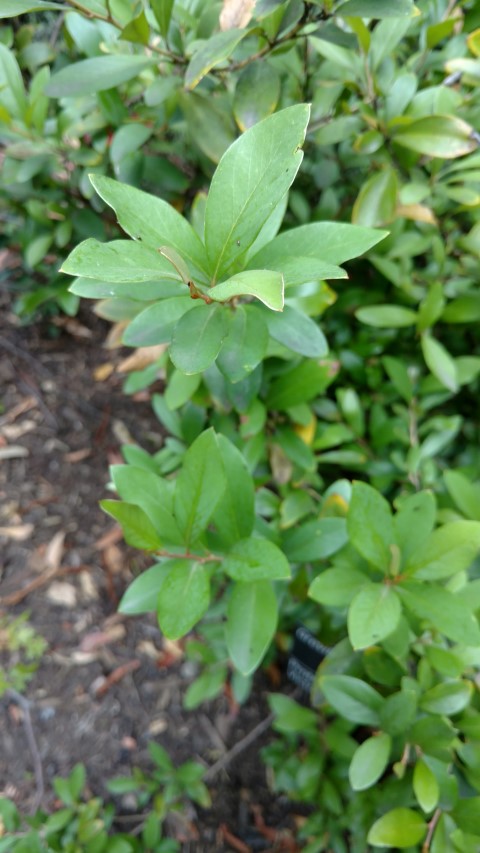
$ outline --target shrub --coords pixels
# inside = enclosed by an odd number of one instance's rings
[[[108,90],[118,110],[131,98],[139,112],[115,132],[109,158],[89,169],[93,187],[130,239],[87,238],[63,261],[62,272],[76,276],[71,293],[100,300],[100,313],[125,324],[123,340],[129,346],[164,345],[154,366],[129,380],[128,392],[147,386],[163,371],[166,391],[152,399],[154,411],[171,436],[154,457],[139,447],[125,447],[125,465],[112,467],[111,479],[121,501],[104,500],[103,508],[121,523],[127,542],[152,553],[154,565],[133,581],[120,606],[127,613],[157,610],[161,630],[172,639],[197,631],[188,651],[206,666],[185,700],[190,707],[218,693],[228,676],[239,700],[246,697],[253,672],[301,621],[331,649],[316,675],[309,710],[280,695],[271,700],[281,738],[265,754],[277,787],[317,807],[303,830],[309,850],[364,851],[369,845],[438,852],[477,850],[480,839],[476,671],[480,644],[477,595],[480,528],[476,399],[480,360],[472,324],[478,320],[478,141],[479,17],[475,4],[401,0],[383,5],[364,0],[320,4],[260,4],[234,27],[217,28],[217,9],[153,3],[130,21],[107,8],[88,22],[88,58],[55,71],[46,90],[68,108],[73,102],[98,111]],[[190,186],[178,212],[164,175],[147,169],[149,146],[168,146],[179,151]],[[112,150],[127,152],[115,165]],[[95,32],[105,37],[102,56]]]

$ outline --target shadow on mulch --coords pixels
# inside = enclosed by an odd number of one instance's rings
[[[33,627],[47,639],[48,650],[26,693],[45,778],[44,808],[53,807],[51,781],[55,775],[67,775],[77,761],[85,763],[91,792],[106,796],[105,781],[136,766],[151,770],[147,747],[150,738],[160,742],[176,763],[195,758],[209,767],[267,717],[266,690],[260,677],[255,695],[237,714],[224,697],[191,713],[182,708],[182,694],[195,674],[191,662],[180,660],[168,667],[159,631],[153,618],[126,619],[116,614],[116,606],[133,573],[144,566],[140,555],[129,552],[117,535],[112,523],[98,507],[108,481],[108,464],[121,461],[120,445],[131,440],[153,453],[162,445],[162,430],[145,395],[127,398],[121,393],[122,377],[114,370],[105,381],[94,380],[98,366],[119,358],[102,347],[108,326],[85,310],[76,334],[90,333],[91,337],[75,337],[75,322],[68,331],[44,326],[19,327],[3,301],[0,318],[0,609],[16,615],[28,609]],[[223,824],[251,850],[274,849],[253,826],[251,806],[260,806],[265,823],[278,829],[292,826],[288,802],[269,793],[258,751],[270,736],[265,732],[217,773],[210,786],[213,803],[211,810],[191,814],[199,839],[184,850],[234,850],[222,841],[217,829]],[[4,697],[0,702],[1,751],[0,756],[0,793],[10,795],[25,812],[31,807],[36,791],[31,758],[18,708]]]

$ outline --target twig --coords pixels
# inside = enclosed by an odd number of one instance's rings
[[[428,825],[428,833],[425,841],[422,847],[422,853],[428,853],[435,829],[440,818],[442,813],[442,809],[437,808],[433,816]]]
[[[54,578],[70,574],[75,574],[84,571],[89,571],[91,567],[83,564],[75,567],[60,567],[56,569],[48,571],[33,580],[23,588],[6,596],[0,597],[0,606],[13,606],[19,603],[32,592],[46,584]]]
[[[8,688],[6,692],[6,696],[14,701],[23,710],[23,722],[33,762],[36,787],[36,793],[32,807],[32,814],[36,812],[40,805],[45,791],[44,784],[43,771],[41,759],[34,732],[30,712],[30,702],[13,688]]]
[[[246,749],[262,734],[270,727],[275,715],[272,713],[251,730],[246,736],[239,741],[223,756],[208,769],[203,777],[204,781],[209,782],[237,756]]]

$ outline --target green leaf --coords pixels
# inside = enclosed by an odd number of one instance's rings
[[[159,594],[165,578],[165,573],[168,568],[168,561],[156,564],[139,575],[129,586],[122,597],[118,608],[120,612],[129,615],[135,615],[156,611]]]
[[[398,183],[396,172],[391,167],[387,167],[371,177],[364,183],[354,204],[352,212],[352,221],[356,224],[367,226],[378,226],[392,221],[394,217],[397,203]]]
[[[379,0],[347,0],[336,9],[335,14],[341,17],[355,17],[379,19],[394,17],[412,17],[415,12],[413,0],[391,0],[387,3],[379,3]]]
[[[417,713],[417,695],[413,690],[403,689],[396,693],[392,694],[386,698],[380,714],[381,728],[392,736],[396,736],[402,734],[408,730],[414,721]]]
[[[428,813],[434,810],[438,804],[440,793],[439,785],[433,772],[422,759],[417,759],[413,774],[413,789],[418,803],[424,812]]]
[[[173,499],[168,484],[154,473],[134,465],[113,465],[109,470],[116,489],[122,500],[140,507],[149,518],[163,541],[175,544],[181,544],[181,538],[173,515]]]
[[[222,568],[233,580],[244,582],[287,579],[291,576],[289,563],[279,548],[267,539],[253,537],[237,542],[229,552],[223,561]]]
[[[164,393],[165,400],[170,410],[174,410],[179,408],[189,401],[197,390],[201,381],[201,377],[199,374],[191,375],[187,375],[175,369],[169,377],[169,381]]]
[[[110,55],[91,58],[67,65],[58,72],[53,74],[45,88],[45,94],[50,97],[57,98],[87,95],[100,91],[114,88],[128,81],[137,76],[146,68],[156,63],[156,58],[142,55],[123,54],[121,55]]]
[[[315,321],[290,306],[286,305],[281,314],[269,314],[267,318],[268,328],[270,335],[289,349],[304,356],[312,358],[320,358],[326,356],[328,352],[328,345],[324,335]]]
[[[437,585],[435,586],[412,582],[398,584],[397,591],[404,604],[416,617],[427,621],[441,634],[456,642],[466,645],[480,645],[480,631],[478,623],[473,614],[467,610],[463,602],[448,590]]]
[[[330,518],[326,517],[311,521],[285,533],[283,540],[283,548],[290,562],[308,562],[328,558],[342,548],[348,541],[346,522],[344,518]]]
[[[263,359],[267,350],[268,342],[268,329],[262,313],[253,306],[238,305],[235,310],[231,319],[230,328],[217,360],[217,365],[227,379],[234,383],[241,381],[254,370]]]
[[[284,306],[284,281],[281,273],[265,269],[261,270],[252,270],[241,272],[209,289],[208,296],[212,299],[219,302],[226,302],[238,296],[252,296],[258,299],[273,311],[282,311]]]
[[[189,311],[182,316],[175,328],[170,349],[170,357],[175,366],[184,373],[188,375],[204,372],[217,358],[224,340],[228,333],[228,316],[220,306],[202,304],[194,311]]]
[[[150,0],[151,7],[156,20],[159,26],[161,34],[164,40],[168,38],[169,27],[175,0]]]
[[[395,630],[399,622],[402,610],[400,601],[392,587],[385,584],[371,584],[358,592],[350,606],[348,614],[348,631],[350,640],[354,650],[363,649],[380,642]]]
[[[136,44],[149,45],[150,29],[144,10],[142,10],[139,15],[131,19],[128,23],[122,30],[119,39],[131,42]]]
[[[328,222],[315,222],[282,232],[249,260],[249,266],[269,267],[270,262],[279,264],[293,257],[314,258],[327,264],[339,265],[364,253],[381,241],[387,236],[388,232],[346,223]]]
[[[102,175],[90,175],[90,181],[99,196],[115,211],[119,224],[130,237],[145,244],[157,252],[163,246],[172,246],[191,264],[193,276],[205,270],[207,262],[204,248],[198,236],[188,221],[183,217],[170,205],[162,199]],[[170,265],[170,273],[174,272]]]
[[[367,683],[357,678],[344,675],[324,675],[319,678],[319,687],[329,704],[343,717],[351,722],[362,725],[379,726],[379,715],[384,701],[381,695]]]
[[[362,573],[350,567],[336,567],[325,571],[315,578],[309,588],[308,592],[308,596],[317,602],[326,606],[341,607],[348,606],[354,597],[362,587],[366,586],[369,582],[366,576]]]
[[[421,338],[421,345],[424,358],[428,368],[443,386],[454,393],[458,391],[459,385],[458,380],[457,369],[454,360],[442,344],[425,332]]]
[[[474,137],[474,129],[461,119],[451,116],[439,116],[431,115],[400,124],[395,125],[392,129],[392,137],[396,143],[419,153],[444,159],[459,157],[472,152],[476,150],[478,144]]]
[[[123,342],[129,346],[150,346],[162,343],[170,343],[175,329],[180,319],[189,311],[200,308],[200,304],[186,295],[184,296],[179,295],[157,301],[140,312],[129,324],[123,335]]]
[[[246,36],[250,35],[249,30],[233,28],[213,35],[198,48],[194,53],[187,68],[185,75],[185,86],[188,91],[194,89],[203,78],[210,70],[224,61],[229,58],[237,46]]]
[[[392,561],[392,552],[391,547],[396,544],[396,535],[390,506],[380,493],[367,484],[356,481],[353,486],[347,521],[348,531],[351,543],[363,557],[386,574]]]
[[[213,177],[207,200],[205,222],[205,241],[211,269],[214,280],[222,276],[242,257],[252,244],[272,212],[291,185],[300,166],[303,154],[299,149],[304,140],[310,112],[309,106],[300,104],[288,108],[268,117],[251,128],[232,144],[223,156]],[[232,185],[232,174],[236,179]]]
[[[319,363],[312,360],[304,360],[298,365],[283,374],[273,382],[269,390],[266,403],[269,409],[280,410],[286,410],[299,404],[309,401],[318,396],[330,383],[335,375],[329,362]]]
[[[233,102],[233,113],[236,121],[241,131],[245,131],[275,111],[280,95],[281,88],[279,74],[275,68],[267,62],[252,62],[243,70],[237,80]]]
[[[459,799],[451,813],[456,824],[465,832],[480,836],[480,796],[476,796],[463,799]]]
[[[406,848],[420,843],[426,835],[428,827],[423,818],[416,812],[411,809],[401,807],[389,811],[376,821],[371,828],[368,835],[368,843],[373,845],[383,847]]]
[[[471,483],[465,476],[458,471],[448,470],[444,474],[444,479],[449,493],[455,504],[463,514],[477,521],[480,521],[480,487]]]
[[[27,101],[24,83],[19,65],[13,53],[4,44],[0,43],[0,105],[6,109],[10,114],[22,120],[27,107]]]
[[[244,675],[249,675],[257,668],[264,656],[273,638],[277,624],[278,612],[276,596],[272,584],[268,581],[263,580],[252,583],[238,583],[234,585],[228,603],[227,614],[226,637],[228,652],[236,668]]]
[[[119,522],[122,528],[124,536],[126,542],[133,547],[144,550],[156,550],[161,547],[162,542],[154,526],[144,511],[136,505],[107,499],[100,502],[101,508]]]
[[[216,697],[224,688],[227,677],[227,669],[223,666],[219,668],[205,670],[202,674],[191,683],[186,691],[183,704],[186,710],[193,710],[203,703]]]
[[[169,263],[157,252],[141,243],[128,240],[116,240],[109,243],[101,243],[94,239],[89,238],[78,245],[64,262],[60,271],[70,275],[75,275],[98,279],[99,274],[105,282],[145,282],[153,280],[178,281],[180,290],[181,279]]]
[[[281,694],[270,694],[268,697],[268,702],[272,712],[275,716],[273,727],[278,731],[288,734],[294,734],[303,733],[308,731],[314,733],[318,731],[318,718],[316,713],[310,709],[303,707],[297,702],[288,696]]]
[[[436,500],[431,492],[423,491],[409,496],[402,502],[401,506],[394,519],[394,525],[397,535],[397,539],[401,552],[403,561],[407,562],[424,544],[434,529],[436,516]]]
[[[449,523],[434,531],[429,538],[411,557],[404,567],[404,571],[410,575],[414,575],[417,579],[428,580],[436,580],[448,577],[468,569],[477,555],[480,551],[480,522],[459,520]]]
[[[185,455],[181,471],[177,478],[174,500],[174,510],[179,528],[185,539],[187,547],[196,541],[205,529],[218,503],[221,499],[225,488],[225,474],[216,439],[213,429],[209,429],[201,434],[193,443]]]
[[[364,741],[356,750],[349,767],[349,779],[351,787],[356,791],[360,791],[368,789],[378,781],[383,774],[387,766],[389,760],[391,748],[391,738],[389,734],[381,733],[379,735],[371,737]]]
[[[157,608],[159,626],[166,637],[172,640],[176,640],[188,633],[202,617],[208,608],[210,601],[210,588],[208,571],[205,566],[200,563],[189,560],[180,559],[170,561],[161,588]]]
[[[235,141],[235,128],[229,111],[222,109],[222,104],[217,105],[217,101],[211,97],[211,94],[203,95],[198,92],[181,91],[179,97],[180,105],[187,121],[188,134],[193,145],[198,148],[215,163],[219,162],[226,150]]]
[[[249,537],[253,529],[255,517],[254,503],[255,495],[254,483],[242,453],[223,435],[218,435],[217,441],[225,476],[225,489],[221,501],[214,512],[213,519],[219,535],[225,544],[232,545],[239,540]]]
[[[436,685],[424,693],[420,701],[420,708],[425,711],[431,714],[438,714],[442,716],[451,716],[461,712],[467,707],[470,702],[473,690],[473,686],[471,682],[464,680],[459,680],[455,681],[450,681]]]
[[[19,16],[20,15],[29,12],[56,10],[63,10],[67,11],[70,7],[60,3],[52,2],[47,2],[44,0],[36,0],[36,3],[31,0],[0,0],[0,19]]]
[[[417,313],[410,309],[396,305],[385,305],[380,305],[368,306],[357,309],[355,316],[362,322],[368,325],[379,328],[400,328],[410,326],[415,324],[417,320]]]

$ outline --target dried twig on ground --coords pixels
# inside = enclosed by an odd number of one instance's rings
[[[23,722],[29,747],[32,757],[36,787],[36,792],[32,807],[32,813],[36,812],[40,806],[44,793],[44,783],[42,763],[33,728],[30,712],[30,702],[13,688],[8,688],[6,692],[6,696],[17,704],[23,710]]]
[[[270,727],[274,717],[272,713],[251,730],[246,736],[239,741],[223,756],[208,769],[204,775],[204,781],[209,782],[237,756],[251,745],[262,734]]]

